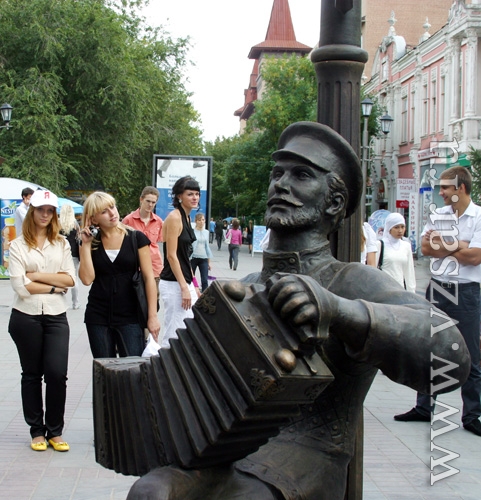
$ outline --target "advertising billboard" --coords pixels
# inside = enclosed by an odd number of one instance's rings
[[[17,207],[21,202],[23,200],[16,200],[0,199],[0,206],[1,213],[0,218],[1,240],[0,252],[1,250],[0,279],[9,279],[9,274],[8,270],[9,264],[9,249],[11,241],[16,238],[15,219],[15,212]]]
[[[206,221],[210,220],[211,204],[212,162],[212,157],[177,156],[167,155],[154,155],[153,162],[153,184],[159,191],[159,199],[156,208],[156,214],[163,219],[167,218],[168,213],[173,210],[171,191],[173,186],[178,179],[188,175],[196,179],[200,186],[201,192],[199,211],[205,214]]]

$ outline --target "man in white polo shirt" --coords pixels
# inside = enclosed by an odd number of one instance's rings
[[[465,429],[481,437],[481,380],[480,357],[480,294],[481,272],[481,208],[473,203],[470,196],[472,181],[471,173],[465,167],[452,167],[442,172],[440,179],[440,195],[444,200],[444,206],[431,213],[422,235],[422,253],[431,257],[431,267],[432,277],[426,293],[426,298],[455,321],[467,345],[471,358],[471,370],[468,378],[461,388],[463,404],[462,422]],[[404,414],[395,415],[394,419],[400,421],[430,421],[434,406],[430,403],[433,396],[418,393],[416,406]]]

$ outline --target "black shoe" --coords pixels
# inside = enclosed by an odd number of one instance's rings
[[[464,429],[471,432],[476,435],[481,436],[481,423],[479,419],[476,419],[464,425]]]
[[[425,416],[420,413],[414,408],[405,413],[396,415],[395,414],[394,419],[397,421],[410,422],[417,421],[430,422],[431,420],[430,416]]]

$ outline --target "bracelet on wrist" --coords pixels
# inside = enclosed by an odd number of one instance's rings
[[[49,293],[52,294],[54,294],[56,289],[56,288],[57,287],[53,286],[50,291]]]
[[[192,281],[192,282],[195,288],[199,288],[199,285],[195,276],[194,278],[193,276]]]

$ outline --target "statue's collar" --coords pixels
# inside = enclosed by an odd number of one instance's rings
[[[264,282],[276,272],[280,272],[296,274],[302,274],[311,276],[315,276],[320,269],[327,264],[335,261],[330,250],[329,242],[326,242],[320,246],[303,250],[299,252],[282,252],[267,250],[263,251],[263,267],[261,275],[261,281]]]

